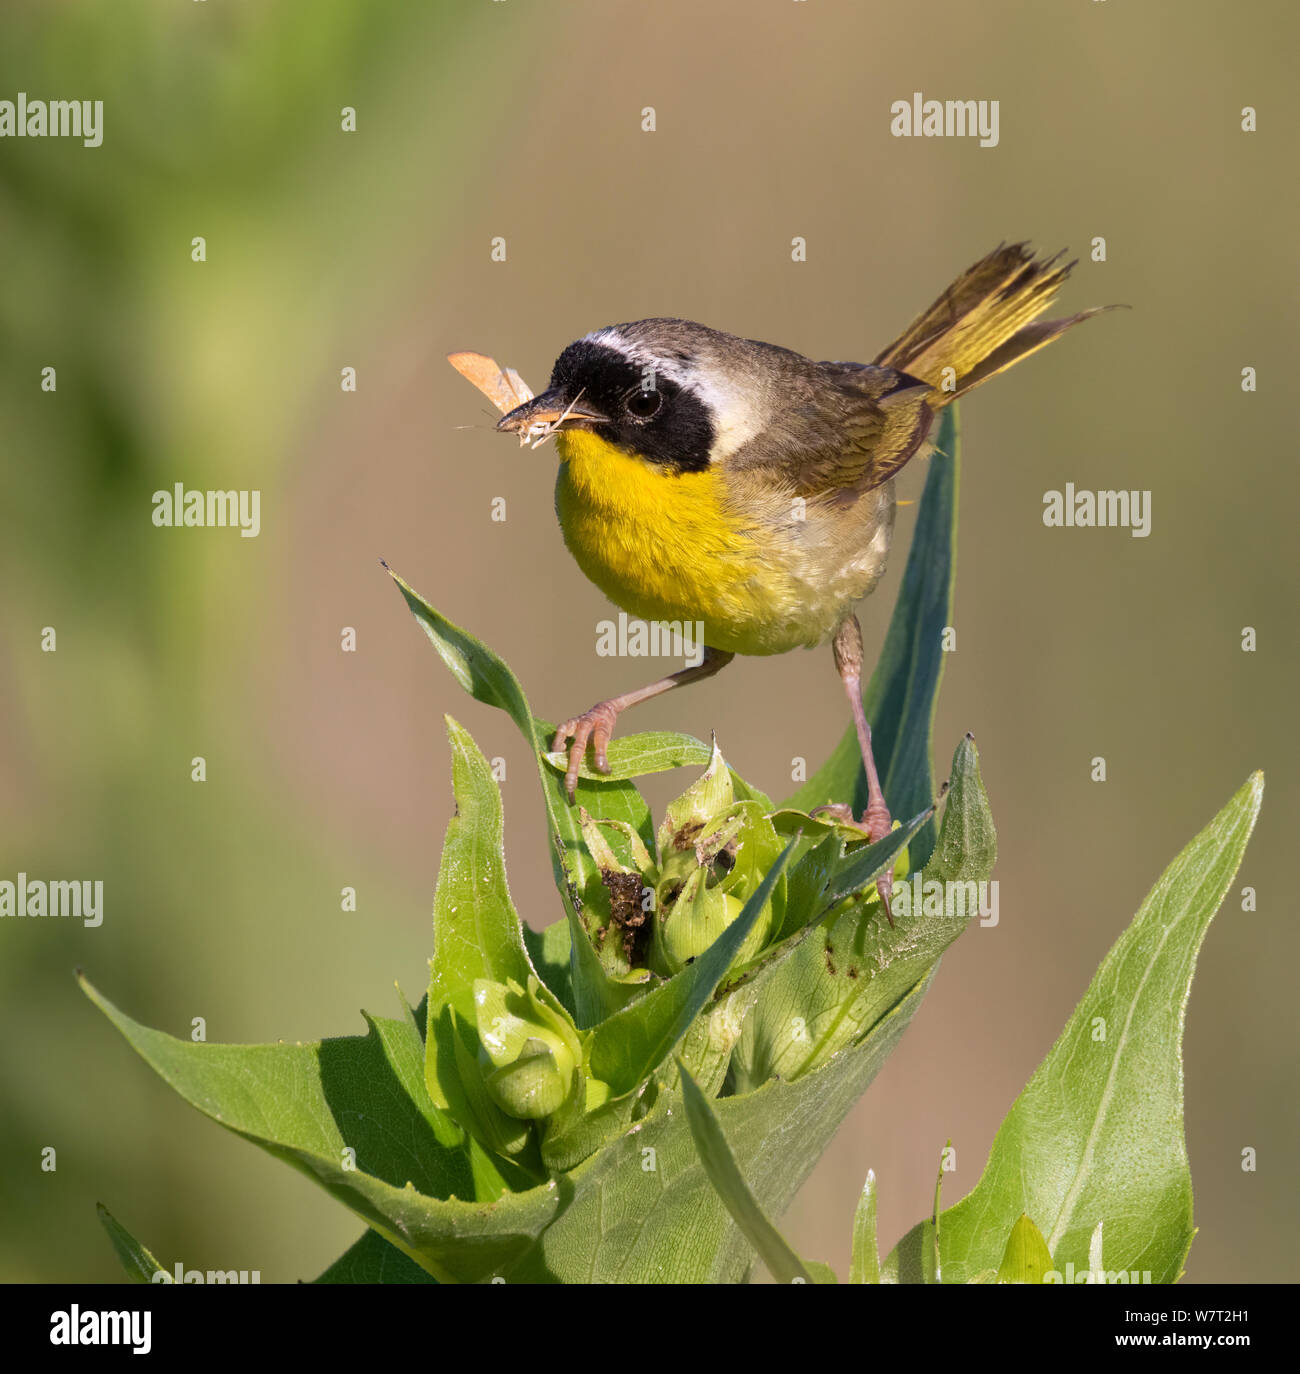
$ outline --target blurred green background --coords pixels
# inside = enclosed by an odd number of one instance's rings
[[[539,927],[558,916],[532,770],[507,720],[459,693],[390,586],[378,558],[508,657],[540,714],[558,718],[643,679],[645,663],[596,658],[594,623],[611,611],[564,552],[552,512],[553,447],[533,454],[492,433],[487,405],[443,361],[449,349],[481,349],[540,383],[566,341],[608,322],[675,313],[827,358],[869,358],[976,257],[1006,238],[1080,256],[1062,306],[1128,302],[976,395],[966,405],[956,631],[936,723],[939,776],[962,732],[975,731],[1000,833],[1001,924],[959,941],[908,1036],[791,1209],[785,1226],[797,1248],[845,1268],[853,1203],[867,1167],[877,1170],[885,1243],[926,1212],[944,1139],[958,1151],[948,1202],[974,1186],[997,1125],[1161,868],[1257,766],[1269,774],[1263,816],[1237,885],[1258,890],[1254,913],[1233,893],[1207,939],[1186,1025],[1187,1130],[1200,1229],[1187,1270],[1193,1280],[1293,1280],[1297,936],[1290,890],[1296,801],[1295,447],[1284,406],[1296,349],[1293,6],[1174,3],[623,2],[83,3],[7,5],[0,98],[103,99],[104,142],[0,141],[0,405],[5,416],[0,491],[0,875],[103,878],[105,923],[0,923],[0,1279],[115,1280],[122,1275],[93,1211],[100,1199],[168,1265],[258,1269],[267,1283],[314,1276],[359,1233],[359,1225],[305,1180],[190,1110],[150,1073],[75,988],[76,965],[134,1017],[182,1035],[203,1015],[209,1040],[307,1039],[362,1031],[357,1008],[394,1009],[394,978],[417,1000],[431,943],[428,913],[451,793],[441,714],[452,711],[506,767],[507,851],[518,906]],[[719,729],[729,761],[770,792],[788,791],[791,756],[824,757],[847,723],[829,651],[738,662],[716,680],[641,708],[629,728]],[[1153,490],[1153,534],[1043,528],[1042,495],[1065,485]],[[151,495],[174,485],[262,490],[262,534],[154,528]],[[890,137],[889,104],[912,95],[1000,100],[1000,144]],[[862,615],[870,655],[883,638],[915,516],[904,508],[891,572]],[[1258,368],[1259,391],[1241,393],[1241,367]],[[656,806],[683,780],[650,785]]]

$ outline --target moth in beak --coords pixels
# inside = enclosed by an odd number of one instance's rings
[[[521,445],[530,443],[535,448],[555,434],[564,430],[590,428],[595,424],[608,421],[609,417],[582,399],[581,393],[571,399],[562,388],[552,388],[503,415],[496,425],[497,431],[518,433]]]

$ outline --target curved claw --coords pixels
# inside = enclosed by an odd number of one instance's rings
[[[574,804],[579,771],[589,741],[592,746],[594,771],[607,774],[611,771],[607,757],[607,747],[613,732],[618,713],[618,708],[609,701],[598,703],[578,717],[570,719],[558,727],[552,746],[552,752],[563,751],[566,739],[573,738],[568,753],[568,764],[564,779],[565,790],[570,804]]]
[[[876,889],[891,929],[894,928],[890,899],[893,883],[893,871],[891,867],[877,877],[876,882]]]

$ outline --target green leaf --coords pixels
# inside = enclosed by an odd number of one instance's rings
[[[876,1221],[876,1179],[873,1171],[868,1171],[862,1192],[855,1211],[850,1274],[850,1282],[856,1284],[880,1284],[880,1268]]]
[[[614,735],[607,747],[608,773],[595,772],[585,755],[579,767],[578,778],[600,786],[685,767],[696,767],[709,763],[712,747],[695,737],[675,732],[648,731],[629,735]],[[544,761],[561,776],[567,771],[568,752],[548,751],[543,754]],[[771,805],[764,793],[746,783],[744,792],[737,791],[737,798],[761,800]],[[740,778],[732,771],[733,782]]]
[[[643,732],[626,736],[614,735],[607,747],[608,773],[595,772],[585,755],[577,776],[599,788],[605,785],[684,767],[696,767],[709,763],[713,750],[711,746],[692,736],[674,732]],[[758,800],[766,810],[772,810],[772,803],[765,793],[743,780],[734,770],[730,770],[736,800]],[[560,778],[566,773],[568,761],[567,751],[543,753],[544,760]]]
[[[541,978],[571,1014],[576,1014],[571,981],[571,929],[566,918],[561,917],[541,931],[535,931],[525,924],[522,928],[524,943],[532,963]]]
[[[845,839],[838,829],[830,829],[806,849],[792,865],[787,880],[786,915],[778,937],[784,938],[803,928],[810,921],[825,911],[825,904],[822,898],[833,873],[842,866],[844,859]]]
[[[776,1281],[780,1283],[810,1283],[815,1281],[809,1270],[768,1218],[746,1184],[709,1103],[685,1067],[679,1063],[682,1097],[692,1137],[706,1174],[736,1223]]]
[[[408,606],[457,682],[475,699],[505,711],[538,753],[546,749],[546,734],[535,721],[519,681],[503,660],[472,636],[443,617],[409,587],[407,583],[384,564],[406,601]]]
[[[437,1280],[406,1255],[373,1230],[367,1230],[350,1248],[312,1282],[316,1284],[437,1284]]]
[[[1058,1271],[1089,1267],[1091,1238],[1104,1220],[1108,1264],[1115,1271],[1149,1273],[1154,1283],[1178,1280],[1193,1234],[1191,1182],[1184,1139],[1181,1046],[1186,1004],[1200,944],[1237,871],[1261,803],[1264,778],[1257,772],[1165,871],[1099,968],[1085,996],[998,1130],[987,1167],[972,1193],[941,1216],[941,1251],[944,1282],[962,1282],[1001,1262],[1001,1240],[1023,1213],[1037,1219]],[[913,1227],[886,1262],[887,1276],[906,1282],[923,1281],[932,1269],[930,1222]]]
[[[467,1024],[473,1025],[476,1014],[473,992],[475,980],[485,979],[504,984],[512,980],[523,987],[536,972],[527,953],[520,920],[508,890],[503,847],[503,816],[500,793],[486,760],[467,732],[449,716],[446,721],[452,751],[455,812],[446,830],[434,905],[434,943],[428,1004],[430,1024],[450,1005]]]
[[[503,815],[500,793],[488,764],[468,733],[450,717],[446,718],[453,759],[453,787],[457,809],[447,827],[434,905],[434,948],[428,997],[425,1074],[431,1099],[492,1150],[514,1155],[525,1147],[527,1128],[503,1113],[499,1105],[480,1091],[473,1059],[479,1047],[477,985],[528,987],[537,977],[526,948],[521,923],[508,890],[503,845]],[[558,1020],[571,1027],[570,1014],[550,991],[541,985],[541,997]]]
[[[554,1182],[522,1192],[501,1191],[508,1181],[517,1188],[527,1181],[505,1161],[473,1163],[458,1128],[435,1107],[424,1088],[422,1043],[412,1022],[368,1017],[368,1035],[306,1044],[216,1045],[181,1040],[133,1021],[82,978],[81,987],[135,1049],[180,1096],[208,1116],[311,1177],[390,1242],[440,1280],[473,1281],[494,1275],[525,1252],[558,1209],[562,1198]],[[495,1193],[474,1192],[490,1168],[500,1185]]]
[[[872,728],[873,750],[886,799],[895,815],[912,815],[930,804],[936,791],[931,766],[932,730],[943,664],[942,633],[952,622],[959,459],[959,429],[955,404],[944,411],[929,469],[902,586],[881,656],[864,694],[865,711]],[[857,814],[867,806],[866,784],[855,731],[851,724],[828,760],[784,805],[805,812],[825,803],[851,801]],[[928,859],[934,832],[927,826],[914,842],[913,865],[920,868]]]
[[[598,785],[604,785],[679,768],[706,764],[710,757],[710,747],[692,736],[669,732],[647,732],[639,734],[613,737],[607,747],[608,774],[595,772],[585,758],[579,768],[579,778]],[[562,777],[568,766],[567,751],[547,752],[543,754],[546,763]]]
[[[1040,1232],[1028,1215],[1022,1214],[1013,1227],[996,1274],[996,1282],[1006,1284],[1042,1284],[1045,1275],[1053,1268],[1052,1256]]]
[[[155,1274],[168,1274],[148,1249],[141,1244],[102,1204],[96,1203],[97,1213],[131,1282],[146,1284],[152,1282]]]
[[[719,994],[691,1026],[678,1048],[678,1056],[687,1067],[706,1097],[715,1098],[725,1085],[734,1047],[742,1031],[745,1018],[761,991],[758,982],[743,979],[735,986]]]
[[[770,813],[775,808],[772,799],[764,792],[744,779],[733,769],[728,768],[731,774],[734,797],[737,802],[753,801],[759,804],[764,812]]]
[[[943,824],[937,843],[924,869],[925,878],[951,883],[987,879],[997,860],[997,840],[991,812],[982,782],[974,736],[968,733],[955,752],[950,772],[950,783]]]
[[[546,804],[553,847],[553,870],[571,928],[571,940],[573,1011],[579,1026],[588,1027],[635,996],[637,991],[607,979],[581,919],[584,904],[600,887],[600,873],[583,846],[576,805],[571,807],[564,793],[562,777],[542,761],[552,733],[545,723],[535,720],[519,682],[504,661],[470,634],[448,621],[385,565],[418,622],[455,678],[476,699],[505,711],[516,724],[534,754]],[[630,781],[595,784],[579,779],[575,800],[594,813],[631,824],[648,844],[654,843],[649,809]]]
[[[860,838],[863,832],[855,827],[826,816],[814,816],[785,806],[771,813],[770,818],[778,833],[787,835],[799,833],[815,841],[833,834],[846,841],[856,837]]]

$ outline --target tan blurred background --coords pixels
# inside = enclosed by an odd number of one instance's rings
[[[0,1279],[116,1279],[121,1273],[93,1213],[100,1199],[169,1265],[260,1269],[265,1282],[312,1277],[360,1231],[323,1192],[181,1104],[76,991],[75,965],[136,1018],[183,1035],[201,1014],[211,1040],[306,1039],[361,1031],[357,1007],[391,1011],[394,979],[418,999],[431,943],[428,912],[451,794],[441,714],[451,711],[503,758],[512,890],[532,925],[557,917],[534,776],[507,720],[461,695],[389,585],[379,558],[508,658],[540,714],[554,718],[642,680],[645,663],[596,658],[594,625],[610,608],[564,553],[552,510],[553,448],[530,453],[491,433],[486,405],[442,360],[451,348],[490,351],[539,385],[566,341],[608,322],[675,313],[828,358],[869,358],[977,256],[1007,238],[1079,255],[1064,308],[1126,301],[966,404],[956,629],[935,730],[940,777],[962,731],[975,731],[1000,836],[1001,925],[962,938],[900,1049],[848,1122],[785,1221],[798,1248],[845,1268],[852,1208],[866,1168],[877,1170],[885,1245],[926,1212],[944,1139],[958,1150],[947,1202],[974,1186],[997,1125],[1156,876],[1256,766],[1269,773],[1263,816],[1238,883],[1259,891],[1253,914],[1233,895],[1206,940],[1185,1037],[1187,1128],[1200,1230],[1187,1270],[1193,1280],[1293,1280],[1297,938],[1292,891],[1296,673],[1293,419],[1284,407],[1296,351],[1295,8],[1221,3],[711,2],[165,3],[9,6],[0,96],[105,100],[103,147],[53,140],[0,141],[0,402],[4,416],[0,558],[0,873],[104,879],[104,926],[4,921],[0,935]],[[828,651],[738,662],[716,680],[640,709],[629,728],[718,729],[730,762],[771,793],[788,792],[791,756],[824,757],[846,722]],[[262,490],[261,536],[151,526],[151,493],[175,484]],[[1042,495],[1065,485],[1153,490],[1153,534],[1043,528]],[[912,95],[1000,101],[1000,141],[891,138],[889,104]],[[915,519],[903,510],[894,565],[863,617],[870,653],[881,643]],[[341,886],[358,888],[359,911],[339,911]],[[1259,132],[1239,131],[1244,105],[1259,108]],[[1258,368],[1258,393],[1240,392],[1241,367]],[[357,627],[358,653],[340,652],[341,627]],[[648,787],[657,807],[680,778]]]

